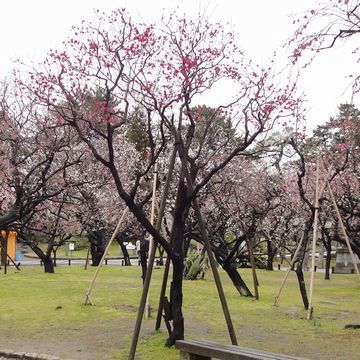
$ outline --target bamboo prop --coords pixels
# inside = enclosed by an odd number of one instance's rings
[[[167,283],[169,273],[170,263],[170,259],[168,255],[166,259],[165,265],[162,283],[159,300],[158,310],[155,327],[155,330],[159,330],[161,325],[161,321],[162,313],[164,305],[164,299],[166,291]]]
[[[217,268],[215,259],[212,251],[211,246],[205,224],[203,220],[197,197],[193,201],[195,213],[199,223],[200,230],[208,256],[209,260],[210,266],[212,270],[218,293],[222,307],[232,345],[238,345],[237,340],[229,310],[224,292],[219,274]],[[187,167],[184,163],[184,159],[180,159],[184,165],[185,175],[190,192],[194,192],[194,186],[189,171]]]
[[[341,230],[345,239],[347,246],[351,256],[354,268],[360,280],[360,274],[359,269],[357,265],[354,253],[351,247],[350,240],[346,231],[340,212],[336,202],[336,200],[329,181],[327,178],[326,184],[329,191],[332,202],[335,209],[336,215],[337,215]],[[322,166],[325,172],[327,173],[327,169],[326,169],[324,164],[322,161]]]
[[[154,225],[154,219],[156,200],[156,193],[157,177],[158,167],[156,162],[155,164],[154,170],[153,185],[153,189],[151,209],[150,221],[152,226]],[[156,247],[154,243],[154,240],[152,235],[150,235],[149,242],[149,254],[153,254],[153,257],[151,266],[153,266],[156,251]],[[145,309],[145,319],[147,320],[151,315],[151,307],[149,301],[149,289],[148,289],[146,298]],[[150,257],[149,260],[149,266],[147,267],[150,267]]]
[[[144,313],[148,291],[149,289],[151,279],[155,256],[156,246],[153,246],[149,254],[148,268],[146,273],[138,312],[131,344],[128,360],[134,360],[141,327],[142,320]],[[171,156],[170,161],[169,168],[166,181],[162,195],[158,217],[156,223],[155,228],[158,232],[162,224],[161,223],[166,204],[166,200],[170,185],[171,178],[174,167],[176,154],[176,150],[175,147]],[[169,258],[167,255],[167,262]]]
[[[278,306],[279,304],[279,298],[280,296],[286,281],[296,261],[298,256],[304,239],[304,235],[302,235],[301,239],[296,249],[293,257],[291,261],[290,266],[287,270],[283,279],[281,283],[280,287],[276,296],[275,297],[273,306]]]
[[[157,314],[155,326],[155,331],[159,331],[161,324],[162,315],[164,307],[164,300],[166,292],[168,276],[169,276],[170,260],[169,256],[166,257],[162,282],[159,299],[158,309]],[[162,232],[165,236],[166,231],[164,221],[162,221],[161,226]],[[169,239],[166,236],[165,237],[171,245],[171,238]]]
[[[257,300],[259,300],[258,283],[258,279],[256,273],[254,256],[253,251],[253,243],[252,239],[249,239],[247,242],[247,246],[248,248],[251,266],[252,272],[253,282],[254,286],[255,298]]]
[[[159,330],[161,326],[161,322],[164,305],[164,300],[166,292],[168,276],[169,276],[170,260],[169,256],[167,256],[166,259],[165,263],[163,276],[161,288],[159,297],[159,301],[157,314],[155,326],[155,331],[159,331]],[[162,222],[161,226],[163,234],[167,234],[166,233],[164,222]],[[168,239],[168,241],[171,245],[171,239]]]
[[[166,291],[168,275],[169,275],[170,261],[169,255],[166,259],[165,265],[162,284],[160,292],[159,300],[158,309],[155,327],[155,330],[159,330],[161,325],[161,320],[164,303],[164,299]],[[170,186],[170,178],[171,178],[175,163],[176,155],[177,152],[176,147],[174,147],[169,166],[169,170],[164,189],[164,193],[168,193]],[[164,201],[160,205],[158,219],[158,224],[162,223],[166,202],[166,197],[163,197]],[[169,243],[171,243],[171,239],[169,239]]]
[[[279,247],[277,245],[275,241],[275,245],[276,245],[278,250],[280,254],[286,262],[290,265],[291,265],[291,261],[290,261],[286,258],[286,254],[285,251],[284,251]],[[270,241],[272,241],[271,239]]]
[[[107,245],[103,255],[98,266],[96,270],[92,281],[87,292],[86,292],[84,305],[94,305],[92,300],[91,297],[91,293],[95,284],[97,277],[103,262],[112,243],[121,227],[124,220],[127,214],[128,214],[129,208],[126,206],[118,223]]]
[[[311,272],[310,282],[309,303],[307,316],[307,320],[311,320],[313,312],[313,305],[312,307],[313,299],[314,278],[315,272],[315,259],[316,245],[318,234],[318,222],[319,200],[319,175],[320,161],[317,157],[316,179],[315,200],[315,212],[314,216],[313,235],[312,249]]]
[[[90,244],[88,247],[86,259],[85,263],[84,270],[87,270],[88,265],[89,261],[90,249]]]
[[[8,235],[9,237],[8,232],[5,237],[4,248],[4,250],[3,248],[5,254],[4,259],[5,259],[4,266],[4,275],[8,274],[7,273],[7,263],[8,247]]]
[[[205,224],[203,221],[198,201],[195,197],[193,202],[197,218],[198,218],[200,230],[202,235],[212,271],[218,292],[222,307],[224,315],[227,325],[232,345],[238,345],[237,340],[231,318],[227,303],[216,264],[215,260],[208,237]]]

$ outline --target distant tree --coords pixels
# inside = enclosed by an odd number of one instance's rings
[[[300,17],[294,20],[294,24],[298,26],[294,34],[289,43],[292,49],[292,59],[293,63],[300,63],[306,66],[315,58],[318,53],[343,45],[345,42],[349,42],[359,35],[360,31],[360,0],[327,0],[327,1],[315,3],[315,5]],[[358,73],[349,75],[353,78],[353,93],[359,92],[360,77]],[[349,56],[355,56],[355,61],[359,61],[357,44],[355,40],[353,51]]]
[[[74,133],[68,128],[58,126],[48,113],[41,113],[37,107],[36,101],[25,91],[21,94],[8,84],[3,84],[0,105],[0,177],[2,185],[0,191],[0,229],[6,229],[25,218],[31,215],[42,202],[57,196],[69,185],[67,175],[68,169],[78,163],[82,154],[71,148],[74,141]]]
[[[56,252],[59,247],[65,245],[66,241],[72,237],[71,231],[74,230],[72,214],[68,212],[68,197],[64,193],[54,198],[43,202],[30,216],[22,218],[20,223],[16,226],[19,239],[24,243],[30,247],[43,263],[45,273],[54,273],[54,266],[56,263]],[[46,247],[45,250],[41,247],[42,243]]]

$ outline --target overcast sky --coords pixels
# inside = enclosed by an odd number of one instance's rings
[[[5,0],[0,2],[0,28],[1,40],[0,63],[0,77],[4,76],[10,72],[12,67],[12,59],[20,58],[27,63],[42,58],[50,48],[59,47],[62,41],[66,39],[71,26],[79,24],[82,20],[91,19],[94,8],[109,11],[116,8],[124,7],[136,17],[146,21],[153,21],[159,18],[164,9],[175,9],[178,5],[180,13],[195,14],[199,11],[205,11],[214,21],[231,22],[246,53],[258,63],[264,61],[290,37],[293,30],[291,15],[312,8],[316,2],[312,0],[258,0],[254,1],[236,0],[128,0],[63,0],[59,1],[51,0]],[[309,112],[308,117],[308,128],[313,128],[316,124],[323,123],[336,113],[337,106],[342,102],[350,101],[349,91],[345,92],[350,82],[344,77],[353,71],[355,63],[346,47],[336,50],[321,54],[312,67],[304,72],[301,85],[307,95]]]

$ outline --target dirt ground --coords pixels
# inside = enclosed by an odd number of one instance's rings
[[[134,324],[133,320],[125,320],[121,322],[111,320],[107,320],[102,323],[98,322],[92,326],[81,326],[60,328],[54,327],[48,328],[43,331],[24,338],[18,338],[16,329],[9,329],[7,333],[2,335],[0,339],[0,348],[21,351],[43,353],[59,357],[64,360],[78,360],[119,359],[119,354],[114,354],[114,350],[124,349],[126,354]],[[308,359],[355,360],[359,359],[359,354],[352,354],[347,351],[355,339],[353,338],[359,336],[360,331],[352,330],[352,337],[344,333],[344,337],[340,339],[342,346],[335,346],[339,339],[332,346],[325,350],[299,341],[297,345],[298,354],[294,354]],[[282,344],[277,352],[288,353],[287,344],[295,342],[293,334],[280,334],[256,327],[247,326],[240,327],[237,331],[239,342],[242,346],[261,348],[261,343],[266,339],[266,343]],[[226,340],[227,335],[225,327],[218,331],[204,326],[199,323],[195,326],[191,325],[187,327],[188,338],[205,338],[222,341]],[[154,321],[143,321],[142,330],[142,338],[149,336],[153,333]],[[146,360],[146,354],[138,357]],[[173,358],[177,358],[176,352]]]
[[[10,329],[6,334],[2,334],[0,341],[0,348],[21,351],[40,353],[45,353],[50,355],[57,356],[65,360],[85,360],[114,359],[111,355],[106,353],[106,349],[123,348],[125,345],[122,339],[133,327],[133,321],[114,322],[108,320],[102,324],[98,322],[90,326],[79,326],[59,328],[55,327],[47,328],[42,331],[25,338],[19,338],[16,334],[16,329]],[[146,322],[143,327],[143,331],[149,331]]]

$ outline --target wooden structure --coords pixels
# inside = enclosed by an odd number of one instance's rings
[[[16,233],[15,231],[11,231],[7,232],[3,230],[1,231],[0,244],[0,270],[2,264],[4,267],[4,274],[7,274],[7,267],[10,262],[18,269],[16,270],[20,270],[19,266],[20,264],[16,264],[14,260],[15,259],[16,251]]]
[[[7,254],[11,259],[15,260],[16,252],[16,232],[14,231],[10,231],[8,235],[7,240],[6,237],[6,233],[3,229],[1,232],[2,237],[8,241],[6,246],[7,250]],[[4,251],[0,246],[0,256],[1,258],[2,251]]]
[[[299,359],[306,360],[302,358],[279,354],[248,348],[231,345],[225,345],[203,340],[182,340],[180,341],[176,341],[176,348],[180,350],[180,360],[207,360],[212,358],[228,360],[249,360],[253,359],[264,360],[292,360]]]

